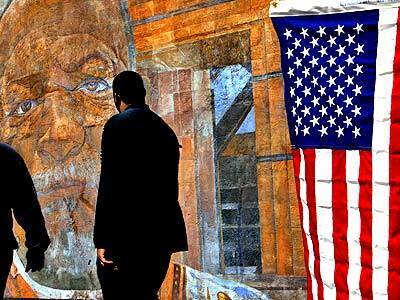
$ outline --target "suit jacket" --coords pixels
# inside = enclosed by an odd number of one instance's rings
[[[0,143],[0,164],[1,168],[0,177],[0,189],[1,193],[0,200],[0,250],[18,249],[18,245],[13,233],[13,224],[12,211],[17,222],[25,230],[26,244],[28,248],[40,247],[45,251],[50,244],[50,240],[45,225],[45,223],[37,197],[35,188],[28,170],[21,156],[13,149],[4,143]]]
[[[105,125],[102,140],[101,171],[94,229],[94,241],[96,248],[115,249],[124,249],[128,244],[143,250],[161,249],[172,252],[187,251],[187,236],[182,212],[178,202],[178,183],[179,145],[176,135],[168,125],[146,105],[141,107],[130,106],[123,112],[112,117]]]

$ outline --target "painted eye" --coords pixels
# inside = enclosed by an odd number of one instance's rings
[[[36,101],[32,100],[27,100],[22,103],[16,108],[12,114],[21,116],[25,114],[29,111],[33,109],[37,105]]]
[[[101,93],[109,89],[110,89],[110,87],[108,83],[105,80],[101,79],[97,79],[93,78],[93,79],[88,80],[81,84],[78,89],[86,92],[94,94],[97,93]]]

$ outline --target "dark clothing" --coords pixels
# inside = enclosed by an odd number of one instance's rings
[[[144,250],[159,249],[168,253],[187,250],[187,241],[185,225],[178,199],[178,182],[179,144],[176,136],[172,129],[158,116],[146,106],[139,107],[129,106],[125,111],[112,117],[105,125],[102,140],[102,162],[94,232],[94,241],[96,248],[111,249],[118,251],[128,251],[131,246]]]
[[[17,222],[25,230],[26,244],[27,248],[40,248],[46,250],[50,243],[50,240],[45,225],[45,223],[39,203],[34,185],[28,170],[21,156],[13,149],[4,143],[0,143],[0,164],[1,168],[0,177],[0,189],[1,193],[0,200],[0,251],[4,251],[18,248],[17,242],[13,234],[13,224],[12,211]]]
[[[4,292],[10,269],[12,264],[13,254],[13,250],[10,249],[5,251],[4,250],[0,251],[0,299],[3,299],[4,296]]]
[[[13,149],[4,143],[0,143],[0,164],[1,168],[0,177],[0,192],[1,190],[0,202],[0,299],[2,299],[7,278],[11,267],[13,250],[19,248],[13,233],[13,214],[18,224],[25,230],[25,244],[29,252],[44,252],[50,244],[50,240],[45,225],[45,223],[37,197],[35,188],[28,170],[21,156]],[[35,264],[31,258],[27,263]]]
[[[168,270],[171,254],[164,251],[159,252],[153,249],[148,252],[141,255],[138,253],[126,253],[122,256],[116,254],[107,256],[108,259],[115,261],[113,265],[103,267],[97,261],[97,271],[103,294],[104,300],[122,299],[126,299],[128,294],[134,299],[143,300],[154,300],[158,299],[157,294],[162,284]]]

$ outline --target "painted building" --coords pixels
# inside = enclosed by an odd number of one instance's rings
[[[196,281],[195,270],[246,283],[262,290],[286,288],[291,289],[304,288],[304,266],[301,233],[284,106],[279,47],[268,13],[269,0],[18,0],[2,0],[0,4],[2,15],[0,22],[0,62],[1,94],[0,139],[11,144],[24,156],[38,189],[41,204],[54,241],[47,255],[49,266],[38,274],[22,274],[24,248],[18,251],[8,285],[8,296],[75,296],[100,297],[94,263],[94,250],[91,239],[99,162],[99,145],[102,127],[109,116],[115,113],[110,86],[113,76],[125,68],[135,69],[144,76],[148,90],[147,104],[169,123],[176,132],[182,147],[180,170],[180,201],[185,217],[189,239],[189,252],[174,255],[175,267],[186,270],[187,278],[180,290],[193,291],[187,283]],[[208,290],[210,299],[223,299],[229,284],[221,283],[219,277],[213,277],[220,291]],[[164,299],[171,299],[174,272],[170,272],[162,293]],[[16,227],[17,234],[23,243],[23,233]],[[25,77],[14,87],[10,83]]]

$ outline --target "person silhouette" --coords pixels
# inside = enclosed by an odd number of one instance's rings
[[[133,292],[128,286],[135,285],[135,300],[150,300],[157,299],[157,293],[166,275],[172,253],[188,250],[186,230],[182,212],[178,202],[178,170],[180,153],[178,140],[173,130],[145,104],[146,91],[141,76],[134,71],[124,71],[116,76],[113,82],[113,90],[115,105],[120,113],[110,118],[105,125],[102,137],[101,154],[101,171],[94,227],[94,242],[97,249],[97,267],[99,279],[105,299],[122,299]]]
[[[25,230],[25,244],[27,248],[26,259],[26,272],[30,271],[34,272],[39,271],[44,267],[44,254],[50,244],[50,240],[45,225],[44,218],[37,197],[36,191],[31,177],[23,159],[12,147],[4,143],[0,143],[0,164],[2,168],[2,172],[0,172],[0,189],[2,193],[0,204],[0,299],[3,299],[6,284],[13,258],[13,251],[19,247],[13,233],[13,215],[17,222]]]

